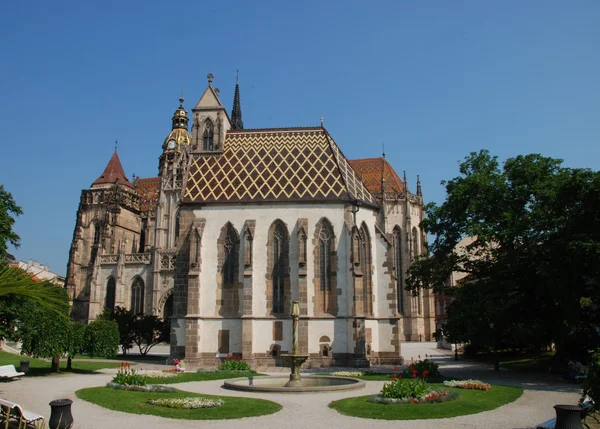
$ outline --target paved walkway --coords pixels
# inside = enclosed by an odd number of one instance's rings
[[[186,391],[227,396],[239,396],[269,399],[284,405],[282,410],[269,416],[242,419],[234,422],[230,420],[219,420],[206,423],[195,421],[167,419],[153,416],[130,414],[108,410],[75,398],[74,391],[85,387],[100,386],[109,382],[116,370],[108,369],[89,375],[74,375],[70,374],[30,378],[26,377],[19,381],[0,383],[0,397],[22,404],[27,409],[50,417],[49,401],[59,398],[69,398],[74,400],[72,408],[76,429],[135,428],[162,429],[169,427],[196,429],[201,426],[210,425],[211,429],[223,429],[243,425],[250,428],[259,427],[266,429],[302,429],[312,427],[342,427],[346,429],[364,429],[365,425],[376,424],[378,429],[417,428],[421,429],[442,426],[446,429],[463,428],[494,428],[517,429],[533,428],[539,423],[555,416],[553,406],[558,403],[575,404],[582,393],[576,386],[564,383],[555,375],[528,375],[507,371],[494,372],[492,368],[476,363],[454,360],[451,353],[423,346],[422,359],[426,353],[439,363],[444,374],[464,378],[476,378],[486,382],[523,386],[527,390],[517,401],[494,410],[474,415],[446,419],[407,421],[368,420],[340,415],[326,406],[329,402],[343,398],[377,393],[384,382],[368,382],[364,389],[338,393],[282,394],[250,393],[225,390],[221,387],[223,380],[177,384],[177,388]],[[151,369],[151,365],[139,364],[139,368]],[[420,353],[414,355],[415,360]]]

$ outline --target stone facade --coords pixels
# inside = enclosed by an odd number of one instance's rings
[[[299,349],[310,356],[305,366],[353,365],[366,367],[370,363],[400,363],[403,341],[429,341],[435,329],[434,300],[427,292],[413,298],[403,290],[404,275],[414,259],[425,252],[425,234],[418,228],[424,212],[420,184],[413,195],[384,158],[348,161],[324,128],[242,130],[238,86],[231,121],[213,88],[210,74],[209,85],[192,112],[192,133],[188,134],[188,119],[182,103],[173,118],[173,128],[163,143],[158,178],[127,180],[116,151],[102,176],[82,193],[68,266],[67,286],[73,305],[73,318],[92,321],[107,307],[124,306],[171,319],[171,356],[186,359],[186,367],[215,366],[226,354],[241,355],[254,366],[283,364],[280,355],[291,351],[291,300],[300,302]]]

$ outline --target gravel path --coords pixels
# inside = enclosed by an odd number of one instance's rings
[[[264,429],[290,429],[326,426],[350,429],[365,429],[365,425],[376,424],[378,429],[404,428],[408,429],[433,428],[443,424],[444,429],[465,428],[496,428],[515,429],[534,428],[538,424],[555,416],[553,406],[560,403],[576,404],[582,392],[577,387],[560,381],[556,375],[528,375],[506,371],[495,372],[479,364],[454,360],[442,352],[434,357],[445,375],[463,378],[476,378],[486,382],[522,386],[526,389],[522,397],[516,401],[491,411],[473,415],[444,419],[409,421],[368,420],[340,415],[326,406],[329,402],[343,398],[377,393],[384,382],[369,381],[364,389],[344,392],[304,394],[272,394],[229,391],[222,388],[222,380],[176,384],[177,388],[186,391],[227,396],[239,396],[269,399],[283,405],[282,410],[269,416],[247,418],[235,421],[227,420],[214,420],[206,423],[195,421],[167,419],[153,416],[130,414],[108,410],[76,398],[74,391],[85,387],[100,386],[110,381],[117,369],[106,369],[90,375],[60,375],[30,378],[9,382],[0,383],[0,397],[19,403],[29,410],[49,417],[50,411],[48,403],[56,398],[69,398],[74,400],[72,411],[75,421],[74,429],[137,428],[162,429],[166,427],[193,428],[210,425],[211,429],[229,429],[233,426],[260,427]],[[138,365],[149,369],[148,365]]]

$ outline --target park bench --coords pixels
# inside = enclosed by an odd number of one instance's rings
[[[11,379],[16,377],[20,377],[26,374],[23,372],[17,372],[14,366],[15,365],[2,365],[4,366],[0,366],[0,379]]]
[[[29,424],[38,427],[39,424],[42,428],[45,419],[43,416],[23,409],[20,405],[4,399],[0,398],[0,415],[3,425],[3,429],[8,429],[10,420],[12,419],[18,423],[17,429],[26,429]]]

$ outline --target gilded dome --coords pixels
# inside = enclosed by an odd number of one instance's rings
[[[191,141],[191,137],[188,131],[188,120],[187,112],[183,107],[184,98],[179,99],[180,104],[179,108],[175,112],[172,119],[172,130],[164,141],[163,150],[175,150],[179,152],[182,145],[190,145]]]

